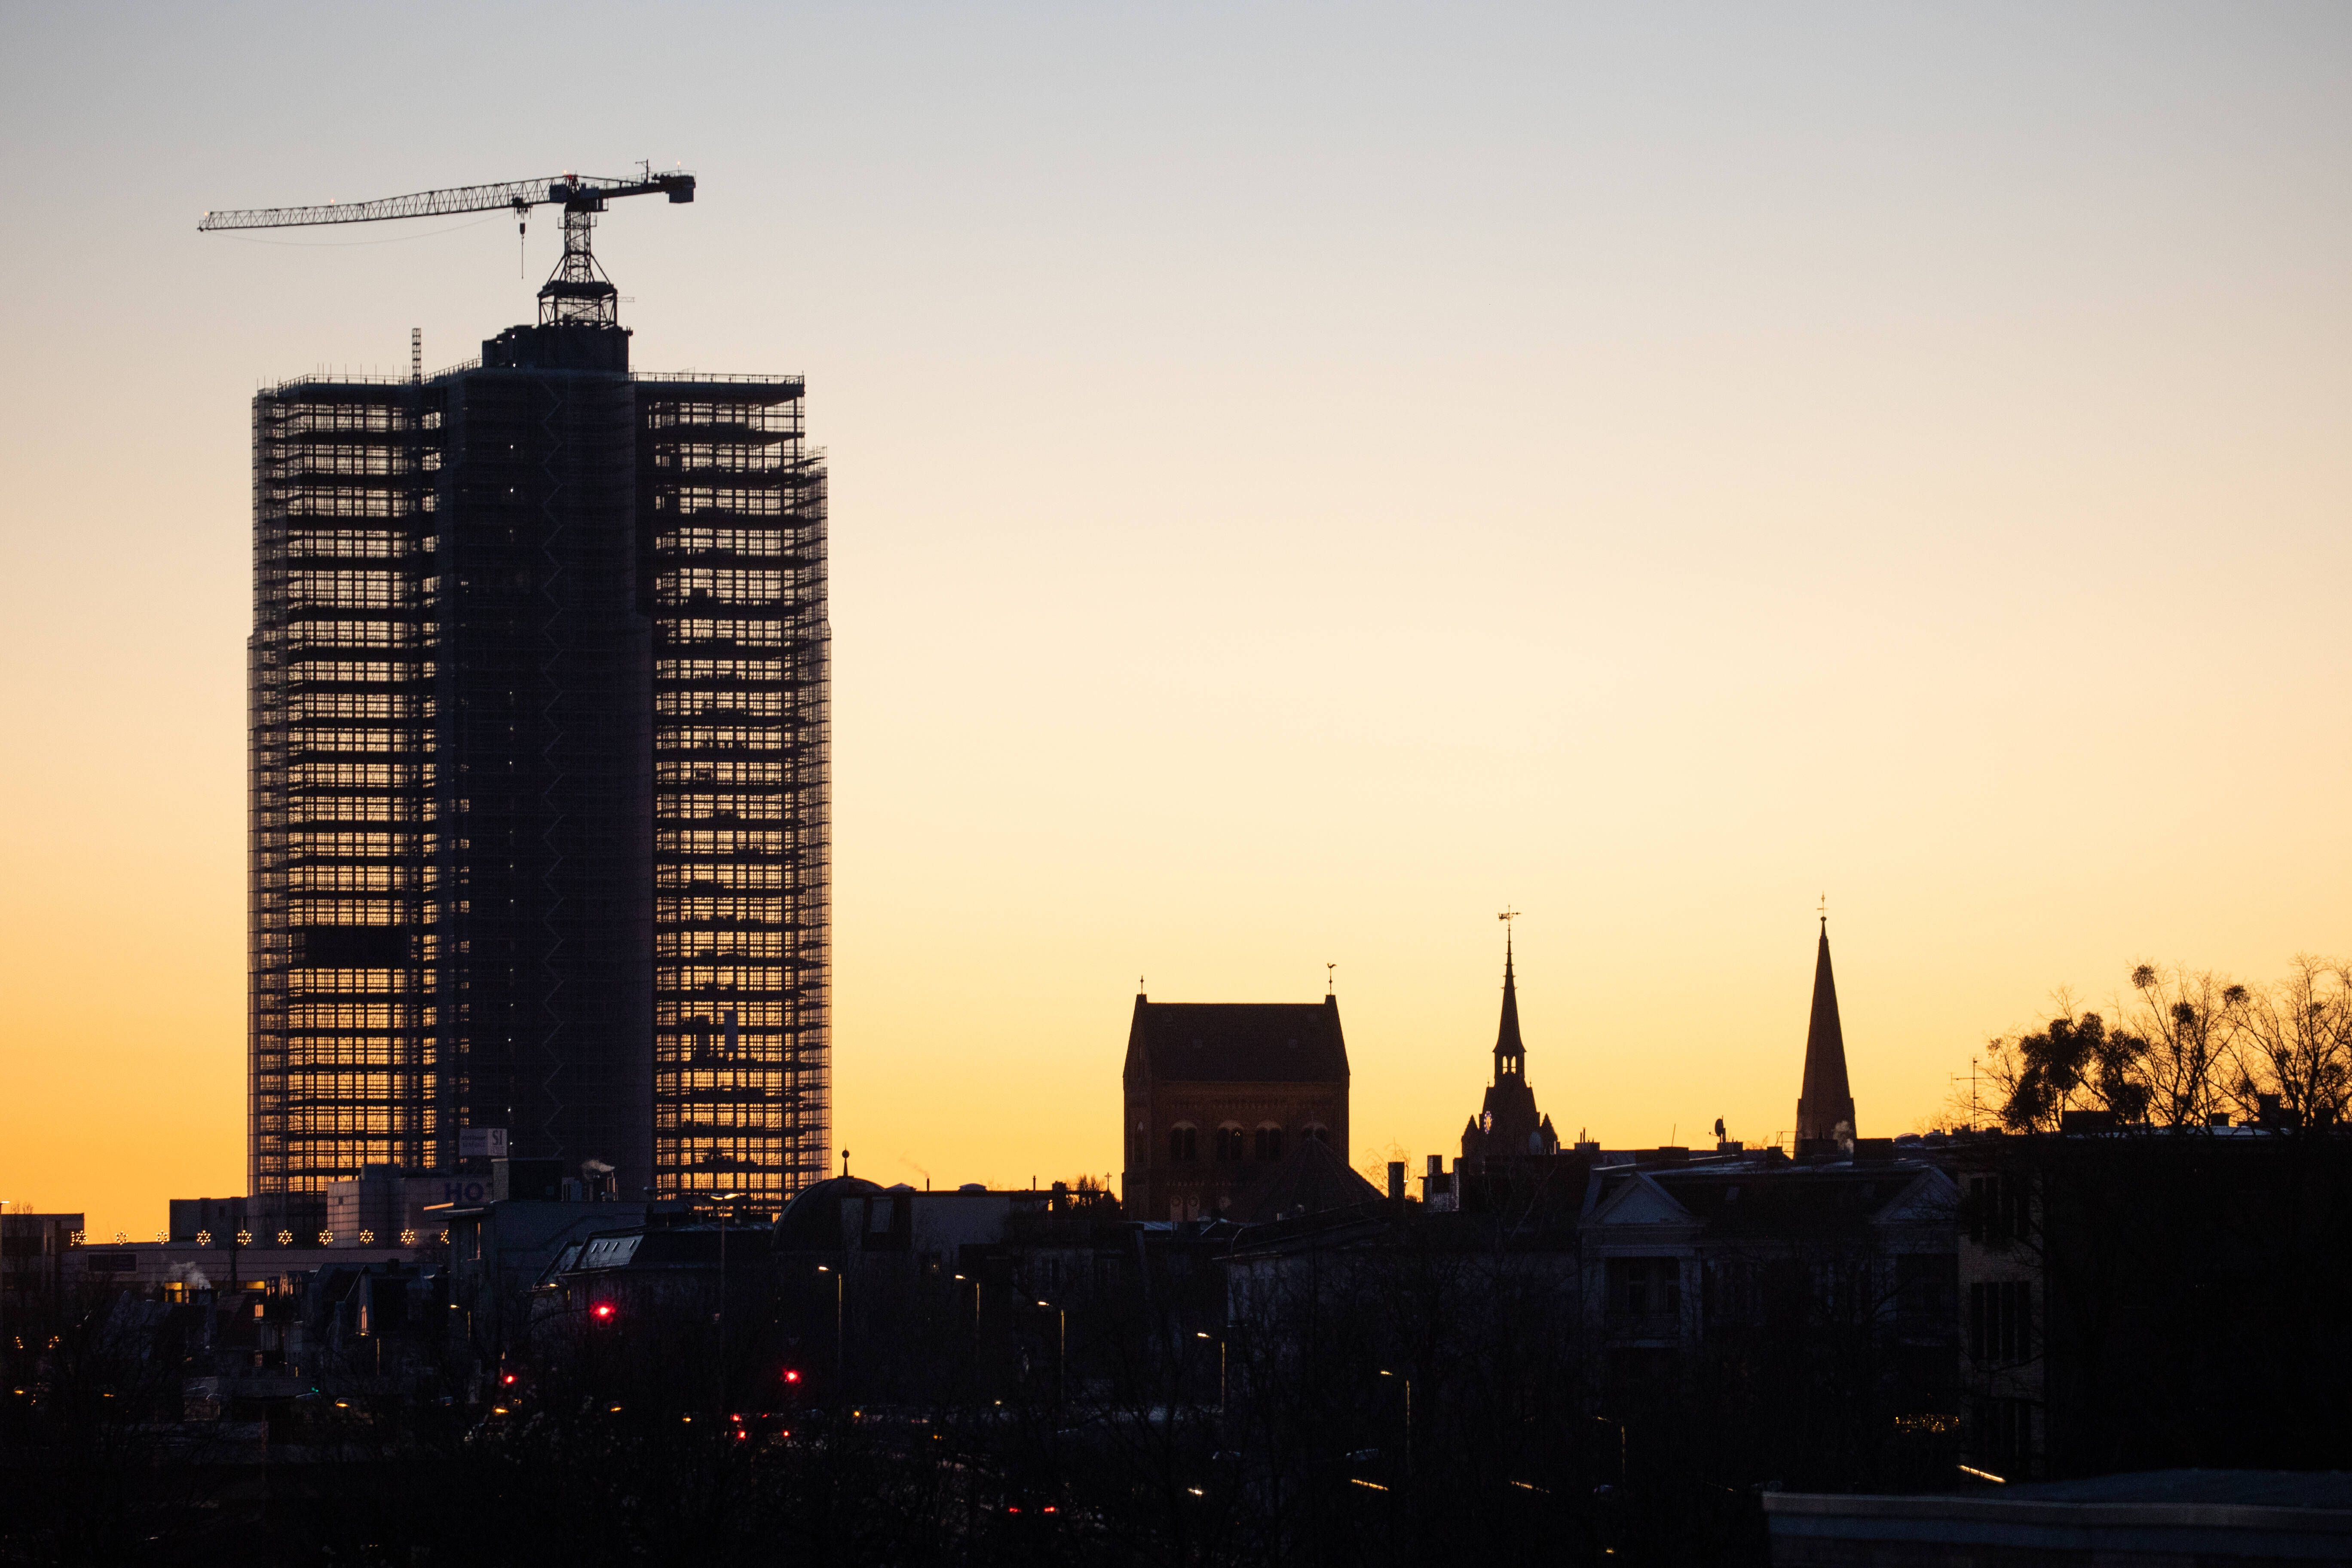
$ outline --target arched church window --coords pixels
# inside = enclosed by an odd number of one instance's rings
[[[1328,1146],[1330,1140],[1328,1128],[1322,1123],[1309,1123],[1302,1130],[1303,1135],[1306,1139]]]
[[[1217,1128],[1215,1156],[1219,1163],[1238,1163],[1244,1159],[1244,1130],[1237,1124],[1229,1122]]]
[[[1171,1127],[1169,1135],[1169,1154],[1172,1163],[1189,1163],[1198,1160],[1197,1128],[1191,1123],[1179,1123]]]
[[[1255,1158],[1261,1163],[1278,1162],[1282,1155],[1283,1130],[1279,1125],[1268,1123],[1256,1128],[1255,1139]]]

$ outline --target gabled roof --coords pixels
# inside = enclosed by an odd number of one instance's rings
[[[1281,1162],[1244,1193],[1226,1217],[1246,1223],[1261,1223],[1377,1202],[1382,1195],[1373,1184],[1346,1165],[1328,1145],[1319,1140],[1301,1137]]]
[[[1163,1081],[1339,1082],[1347,1080],[1349,1069],[1336,996],[1318,1004],[1195,1005],[1150,1003],[1145,995],[1137,996],[1124,1074],[1130,1085],[1147,1072]]]
[[[1678,1206],[1712,1237],[1750,1236],[1790,1239],[1861,1235],[1874,1226],[1918,1220],[1938,1203],[1950,1203],[1957,1194],[1947,1179],[1931,1168],[1914,1163],[1814,1168],[1720,1166],[1653,1172],[1644,1178],[1672,1195]]]
[[[1587,1224],[1614,1226],[1690,1226],[1699,1222],[1672,1194],[1646,1173],[1627,1168],[1597,1204]],[[1615,1177],[1622,1173],[1611,1172],[1598,1173]]]

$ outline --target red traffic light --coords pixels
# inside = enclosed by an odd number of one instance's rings
[[[502,1384],[512,1386],[517,1381],[517,1374],[508,1373],[502,1376]]]
[[[782,1374],[782,1380],[788,1384],[797,1384],[801,1379],[801,1373],[796,1370],[788,1369]]]
[[[593,1310],[593,1315],[600,1320],[608,1320],[614,1315],[614,1308],[609,1304],[597,1304]]]

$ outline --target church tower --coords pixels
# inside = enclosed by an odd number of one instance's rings
[[[1824,913],[1819,939],[1816,972],[1795,1134],[1797,1152],[1804,1152],[1809,1142],[1854,1137],[1854,1103],[1851,1094]]]
[[[1507,927],[1507,953],[1501,1014],[1494,1056],[1494,1080],[1486,1091],[1483,1112],[1466,1124],[1463,1139],[1463,1158],[1473,1163],[1484,1157],[1558,1153],[1559,1142],[1548,1117],[1540,1115],[1526,1076],[1525,1053],[1517,1013],[1512,942]]]

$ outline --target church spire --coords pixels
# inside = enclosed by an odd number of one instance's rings
[[[1497,1039],[1495,1048],[1496,1080],[1524,1075],[1524,1047],[1521,1037],[1516,995],[1511,934],[1507,923],[1507,959],[1502,1006]]]
[[[1795,1136],[1801,1152],[1807,1142],[1839,1137],[1842,1123],[1845,1138],[1853,1136],[1855,1111],[1849,1083],[1824,912],[1819,938],[1816,970]]]

